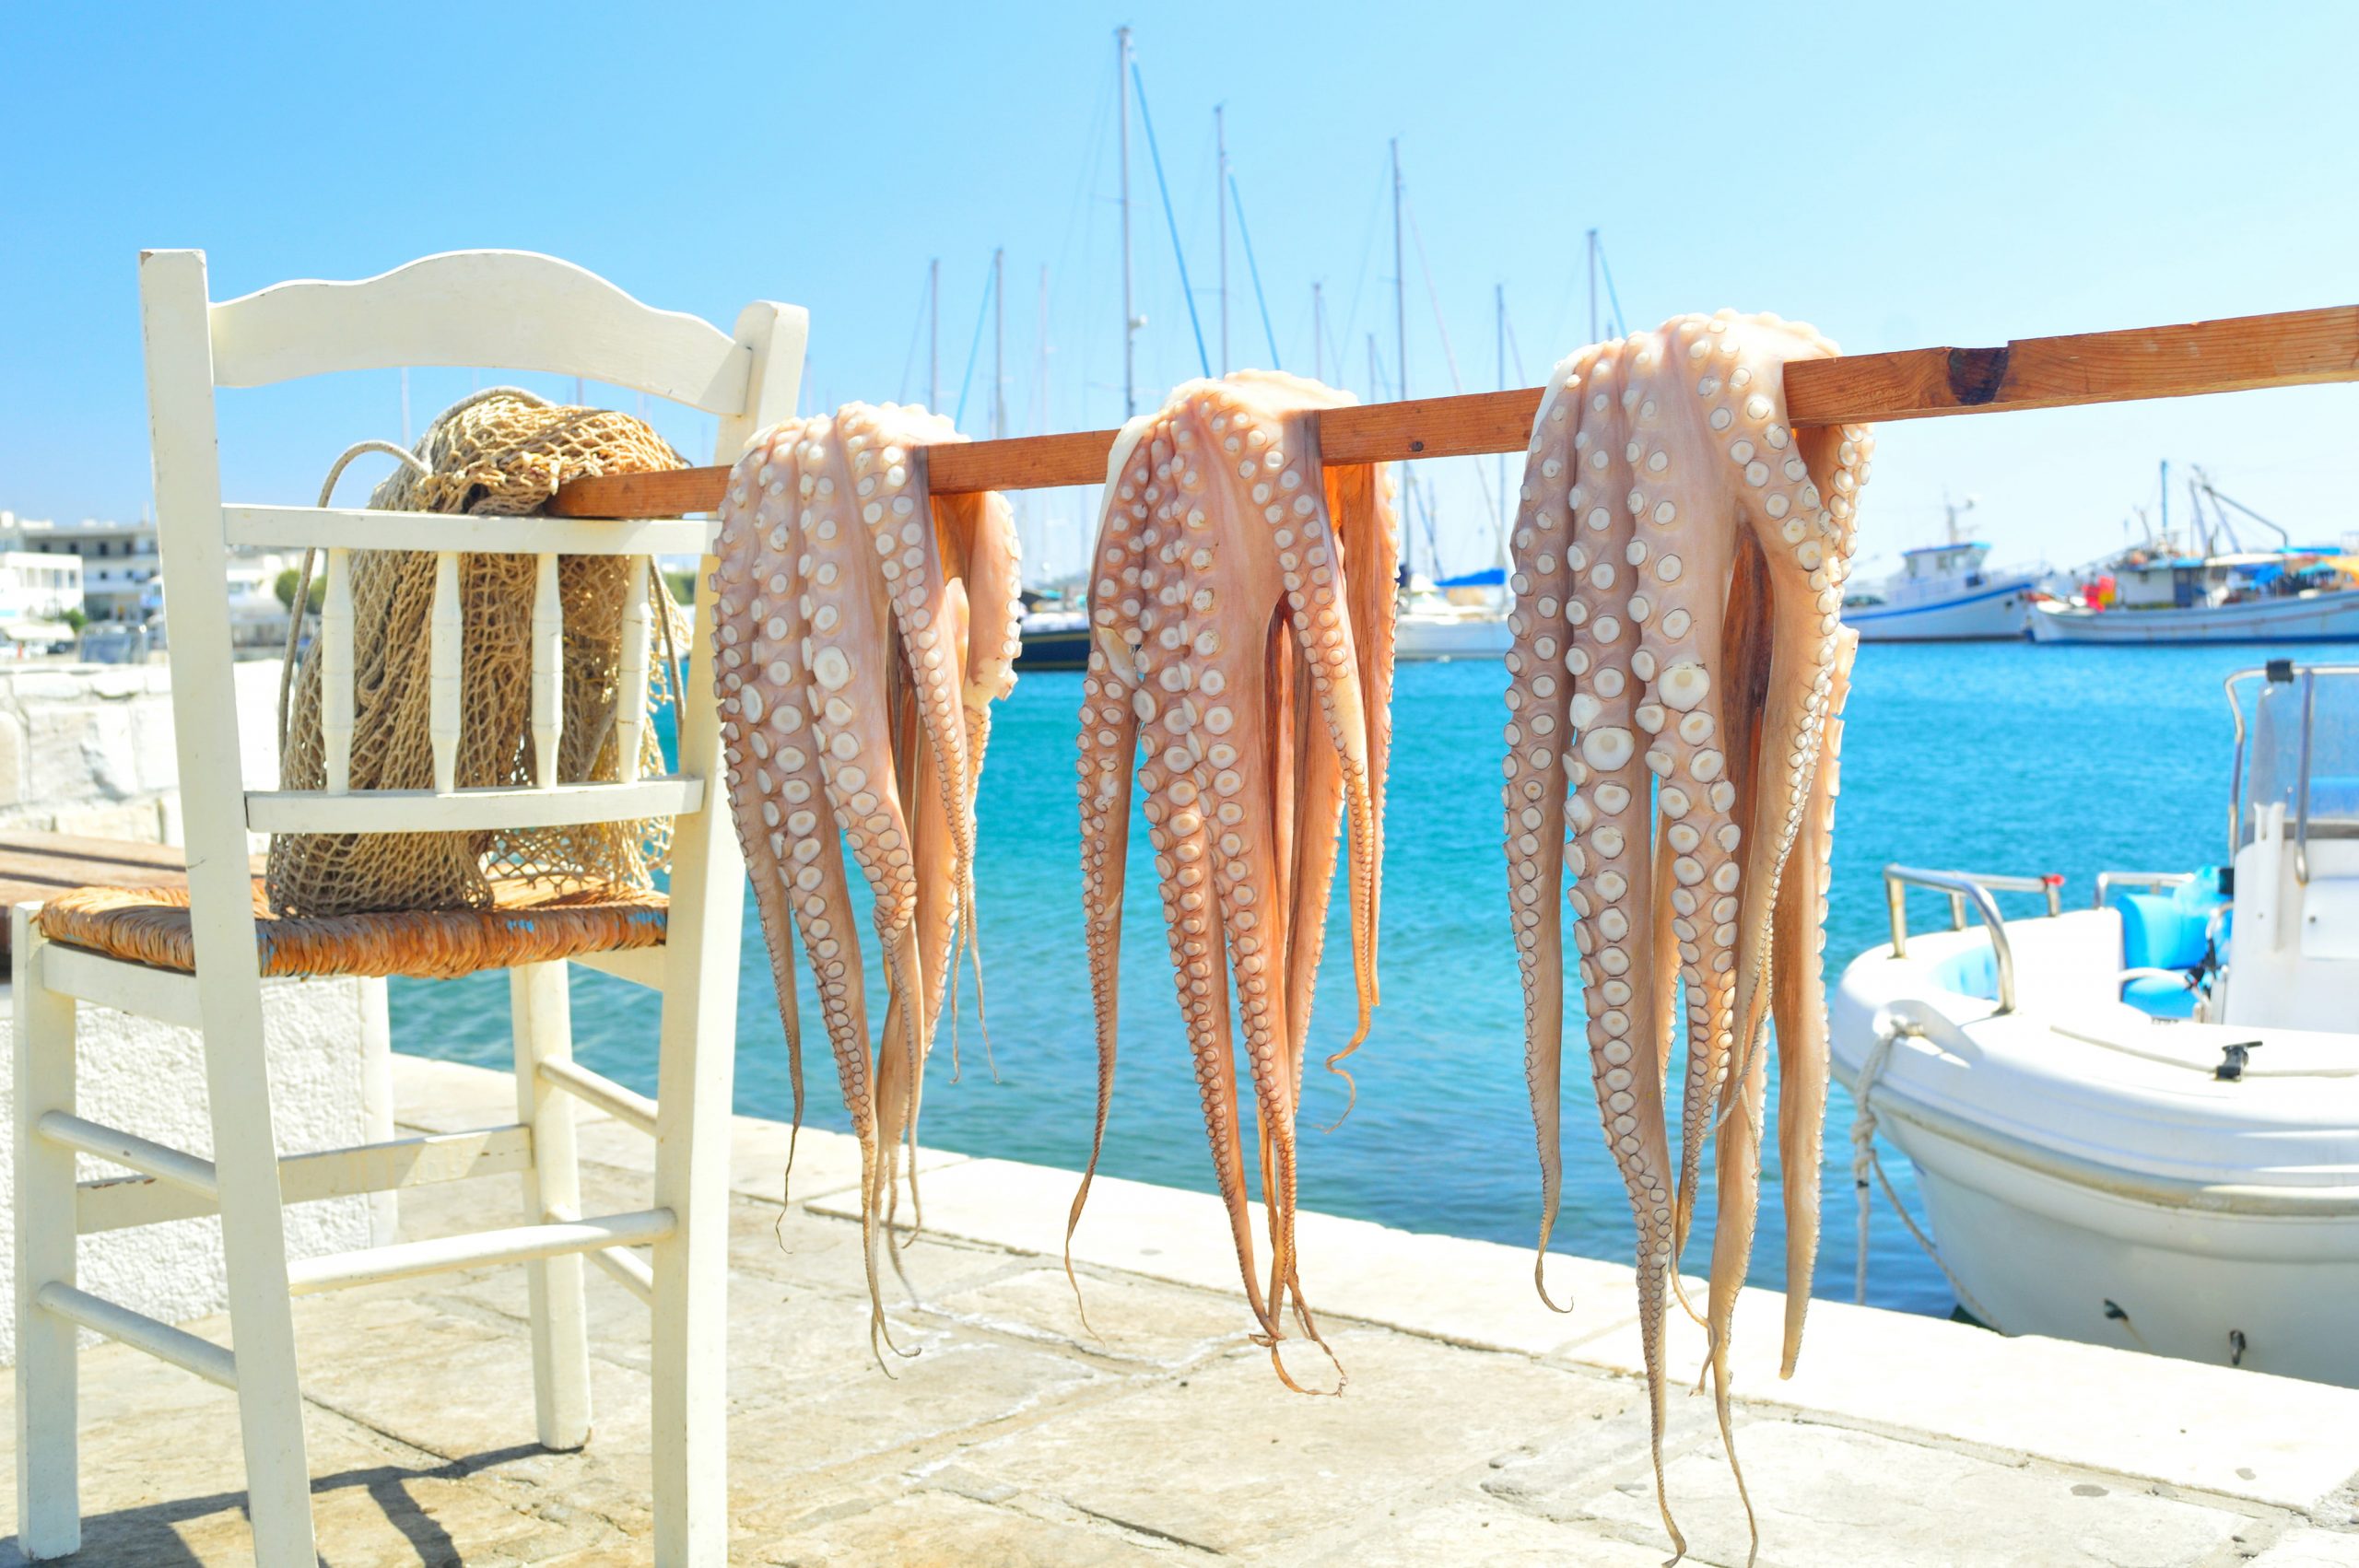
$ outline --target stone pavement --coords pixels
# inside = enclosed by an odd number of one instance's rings
[[[912,1290],[892,1289],[895,1337],[916,1354],[882,1374],[868,1354],[849,1139],[804,1133],[792,1209],[778,1203],[783,1127],[740,1117],[734,1149],[731,1472],[734,1560],[751,1564],[1510,1563],[1654,1565],[1669,1556],[1649,1476],[1628,1270],[1570,1258],[1551,1263],[1579,1305],[1563,1317],[1538,1306],[1522,1251],[1305,1215],[1302,1269],[1351,1384],[1341,1400],[1288,1395],[1251,1344],[1215,1199],[1101,1178],[1075,1250],[1094,1337],[1081,1328],[1058,1256],[1073,1176],[1009,1162],[925,1154],[927,1235],[903,1254]],[[1764,1291],[1743,1303],[1736,1341],[1737,1443],[1761,1523],[1763,1564],[2359,1564],[2359,1393],[1820,1302],[1798,1377],[1776,1378],[1779,1297]],[[604,1274],[591,1270],[597,1434],[580,1454],[534,1447],[522,1271],[510,1267],[305,1298],[296,1308],[323,1562],[617,1565],[648,1560],[645,1310]],[[84,1352],[85,1563],[148,1568],[248,1561],[231,1398],[172,1369],[111,1344]],[[1695,1562],[1743,1563],[1746,1536],[1708,1400],[1674,1394],[1670,1483]],[[442,1131],[507,1119],[513,1094],[505,1075],[397,1057],[396,1102],[405,1126]],[[642,1205],[650,1145],[630,1129],[593,1117],[582,1129],[586,1208]],[[498,1179],[405,1194],[404,1232],[432,1235],[514,1202]],[[1698,1364],[1700,1335],[1673,1333],[1674,1366]]]

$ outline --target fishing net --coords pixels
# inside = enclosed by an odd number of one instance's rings
[[[279,834],[269,846],[266,889],[270,909],[284,917],[492,907],[495,882],[644,892],[666,862],[672,828],[668,817],[534,829],[393,834]],[[475,395],[437,417],[416,449],[426,473],[404,466],[372,493],[371,508],[393,510],[517,515],[537,512],[562,483],[580,476],[680,469],[687,462],[644,422],[611,411],[553,405],[520,391],[502,389]],[[431,789],[435,774],[429,727],[429,631],[437,559],[431,552],[355,550],[350,564],[355,682],[350,789]],[[651,595],[657,630],[648,663],[650,712],[670,701],[676,667],[665,651],[686,649],[686,621],[642,556],[567,556],[558,564],[563,625],[561,782],[615,781],[620,776],[616,724],[624,614],[630,594]],[[530,553],[462,556],[463,685],[456,781],[461,789],[533,784],[529,644],[537,565]],[[318,790],[325,784],[317,640],[298,667],[281,746],[282,788]],[[641,777],[664,770],[652,721],[642,729]]]

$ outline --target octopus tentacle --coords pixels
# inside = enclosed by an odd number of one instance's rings
[[[1506,778],[1502,792],[1508,850],[1509,906],[1524,999],[1527,1083],[1532,1107],[1543,1184],[1533,1281],[1543,1302],[1562,1312],[1545,1286],[1545,1260],[1561,1196],[1561,1068],[1564,1014],[1562,907],[1566,857],[1566,795],[1571,766],[1569,707],[1575,685],[1565,661],[1571,656],[1562,615],[1574,577],[1573,556],[1579,520],[1562,504],[1563,477],[1578,460],[1573,443],[1579,389],[1598,354],[1593,348],[1555,368],[1532,429],[1513,544],[1517,568],[1510,582],[1517,602],[1508,619],[1513,643],[1504,661],[1508,673]],[[1587,895],[1574,893],[1576,907],[1587,912]]]
[[[1394,545],[1389,491],[1376,476],[1324,477],[1311,412],[1341,402],[1339,394],[1295,378],[1245,371],[1221,381],[1186,384],[1159,413],[1127,426],[1109,461],[1091,597],[1095,649],[1084,696],[1082,778],[1086,900],[1099,1034],[1099,1141],[1112,1078],[1121,825],[1128,793],[1114,775],[1143,740],[1139,769],[1181,1002],[1221,1189],[1260,1333],[1290,1387],[1278,1348],[1288,1302],[1305,1336],[1322,1344],[1300,1288],[1296,1245],[1297,1119],[1309,1008],[1343,821],[1350,823],[1350,898],[1360,1039],[1374,1004],[1375,919],[1380,840],[1376,816],[1386,732],[1364,685],[1364,670],[1390,671],[1390,575],[1367,611],[1368,647],[1357,637],[1348,563],[1382,570]],[[1234,1052],[1240,1034],[1250,1075],[1270,1257],[1267,1292],[1256,1277]]]
[[[1145,633],[1133,624],[1118,624],[1118,606],[1138,582],[1144,551],[1136,548],[1132,525],[1146,514],[1140,502],[1137,518],[1108,509],[1100,523],[1093,558],[1095,586],[1089,597],[1092,646],[1084,677],[1078,760],[1085,945],[1090,976],[1097,1061],[1095,1122],[1090,1152],[1069,1212],[1064,1258],[1069,1283],[1081,1300],[1070,1252],[1102,1152],[1109,1114],[1118,1054],[1119,973],[1132,804],[1132,769],[1137,748],[1139,717],[1133,697],[1143,676],[1141,646]],[[1115,491],[1132,451],[1151,421],[1142,415],[1124,427],[1110,454],[1108,492]]]
[[[1828,1024],[1821,969],[1836,799],[1839,792],[1840,718],[1830,717],[1821,746],[1810,798],[1778,901],[1775,945],[1785,957],[1773,975],[1773,1010],[1778,1050],[1779,1094],[1778,1120],[1786,1231],[1786,1301],[1780,1376],[1790,1377],[1797,1363],[1812,1285],[1818,1239],[1823,1124],[1828,1084]],[[1829,699],[1830,713],[1840,715],[1859,641],[1856,632],[1840,632]]]

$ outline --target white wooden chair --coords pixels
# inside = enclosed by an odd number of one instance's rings
[[[292,1295],[502,1261],[528,1266],[539,1442],[560,1450],[586,1443],[591,1420],[581,1255],[604,1265],[651,1306],[655,1560],[665,1564],[720,1563],[725,1555],[725,1306],[731,1094],[743,872],[722,786],[705,612],[673,777],[563,785],[546,768],[534,788],[456,789],[445,766],[433,790],[347,792],[341,786],[350,745],[350,623],[323,627],[327,790],[246,792],[236,755],[226,554],[244,544],[325,548],[330,602],[348,593],[348,551],[360,547],[436,551],[451,614],[434,617],[435,734],[457,736],[456,552],[537,553],[548,582],[557,554],[705,554],[708,523],[405,514],[222,504],[214,392],[337,370],[463,365],[568,374],[635,389],[720,415],[719,461],[792,410],[808,324],[802,309],[758,302],[741,314],[734,338],[694,317],[651,310],[580,268],[540,255],[490,252],[438,255],[360,283],[292,282],[221,304],[209,301],[202,252],[145,252],[141,278],[154,463],[188,862],[193,974],[130,962],[44,938],[27,905],[15,912],[18,1530],[28,1557],[53,1558],[78,1549],[76,1334],[88,1328],[237,1391],[257,1558],[270,1568],[311,1568],[316,1560],[291,1319]],[[662,992],[658,1096],[651,1102],[571,1060],[565,959],[511,969],[519,1117],[507,1127],[277,1159],[264,1069],[256,917],[251,902],[247,831],[373,832],[564,825],[675,814],[667,935],[662,945],[576,957]],[[201,1159],[75,1115],[75,1009],[88,1000],[202,1029],[215,1153]],[[218,1211],[235,1352],[77,1289],[76,1235]],[[501,1172],[522,1172],[529,1223],[447,1239],[405,1242],[289,1264],[280,1204]],[[653,1203],[639,1213],[580,1216],[571,1098],[585,1099],[656,1141]],[[76,1185],[77,1153],[128,1167],[147,1179]],[[534,688],[553,691],[557,638],[534,637]],[[651,1268],[628,1248],[652,1244]]]

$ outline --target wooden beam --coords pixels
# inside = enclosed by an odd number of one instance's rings
[[[1924,348],[1794,363],[1786,372],[1790,415],[1797,426],[1826,426],[2164,398],[2359,380],[2359,305],[2140,329],[2019,340],[1999,348]],[[1538,388],[1337,408],[1317,415],[1324,458],[1332,465],[1522,451],[1543,394]],[[939,494],[1101,484],[1115,430],[935,445],[926,449],[931,487]],[[718,509],[729,470],[715,467],[576,480],[557,491],[548,509],[558,516],[663,517]]]

